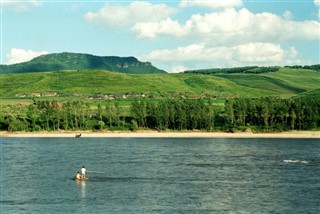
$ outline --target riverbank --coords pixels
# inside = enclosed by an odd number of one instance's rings
[[[169,132],[147,131],[125,132],[91,132],[87,131],[75,132],[57,131],[59,132],[0,132],[0,137],[51,137],[68,137],[72,138],[81,133],[81,137],[93,137],[100,138],[98,137],[115,138],[320,138],[320,131],[296,131],[273,133],[262,133],[240,132],[233,133],[217,132],[199,132],[195,131],[185,132]]]

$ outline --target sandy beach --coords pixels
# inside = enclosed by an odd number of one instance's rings
[[[1,132],[0,135],[2,137],[59,137],[75,137],[75,135],[81,133],[81,138],[91,137],[120,138],[320,138],[320,131],[295,131],[275,133],[262,133],[240,132],[235,133],[215,132],[168,132],[148,131],[126,132],[91,132],[87,131],[75,132],[68,132],[61,131],[57,132]]]

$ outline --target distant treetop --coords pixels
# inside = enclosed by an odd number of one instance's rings
[[[245,67],[225,68],[216,68],[206,69],[194,70],[190,70],[184,71],[184,73],[199,74],[209,74],[207,75],[214,74],[221,74],[240,73],[249,73],[258,74],[262,73],[275,72],[277,71],[282,67],[278,66],[263,67],[255,66],[247,66]],[[308,69],[318,71],[320,70],[320,64],[315,64],[317,65],[307,65],[303,66],[299,65],[291,66],[284,66],[285,68],[302,69]]]

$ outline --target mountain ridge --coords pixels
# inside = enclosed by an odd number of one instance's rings
[[[159,69],[154,66],[149,62],[141,62],[136,58],[131,56],[127,57],[111,56],[99,56],[88,54],[78,53],[64,52],[62,53],[55,53],[43,55],[37,57],[29,61],[10,65],[0,65],[0,74],[26,73],[33,72],[61,71],[66,70],[106,70],[114,72],[137,74],[160,73],[167,73],[163,70]]]

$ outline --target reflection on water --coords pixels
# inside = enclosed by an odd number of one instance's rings
[[[81,197],[84,199],[86,196],[86,181],[82,181],[80,182],[81,188]]]
[[[1,190],[0,213],[137,213],[320,213],[319,197],[320,145],[319,140],[303,139],[299,140],[291,139],[149,139],[130,138],[100,139],[46,138],[5,138],[0,143],[2,151],[1,156]],[[89,179],[85,181],[76,181],[72,179],[75,167],[86,165]]]
[[[81,194],[81,198],[84,199],[86,198],[86,181],[81,181],[77,180],[75,181],[77,185],[81,187],[81,192],[80,190]]]
[[[320,162],[320,160],[283,160],[283,162],[288,163],[295,163],[310,164],[319,164]]]

